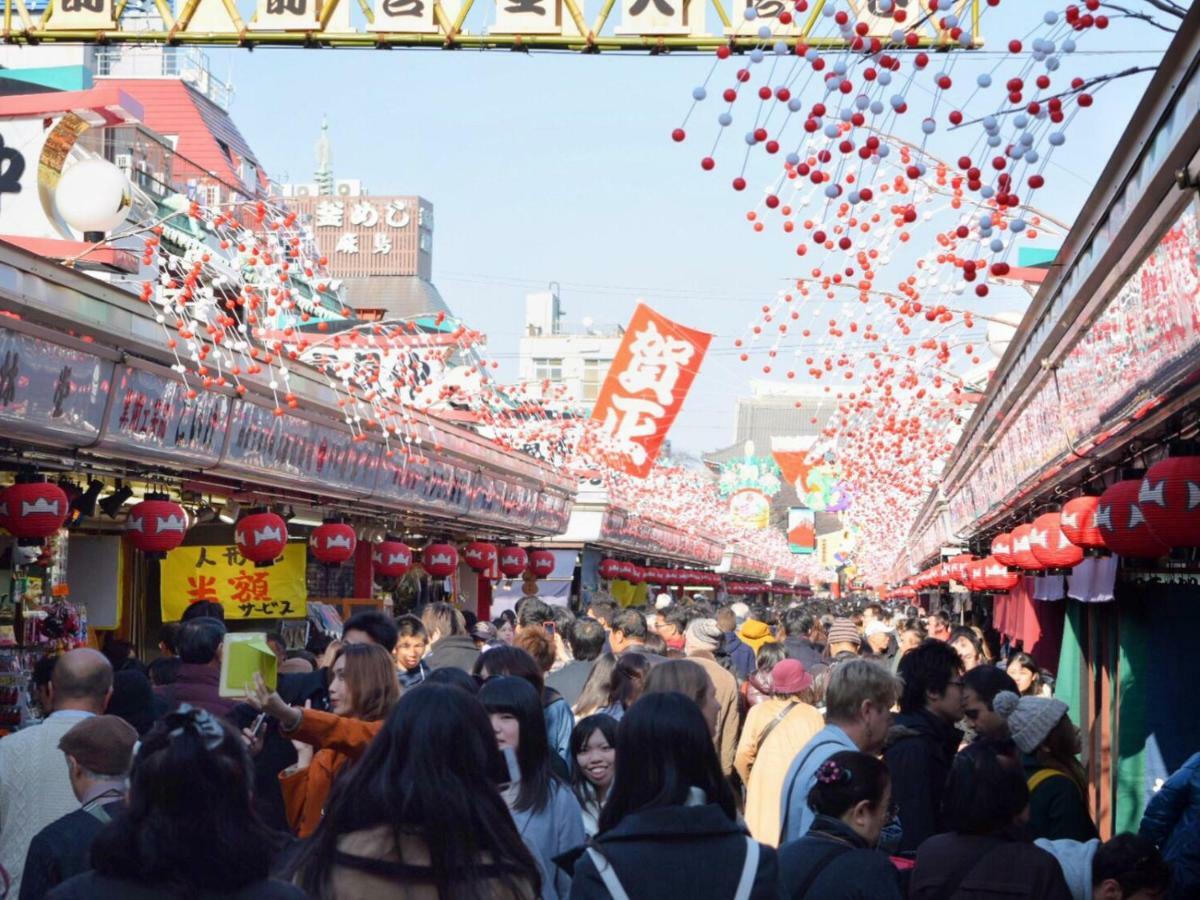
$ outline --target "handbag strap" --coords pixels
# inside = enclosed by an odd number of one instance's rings
[[[763,730],[758,739],[755,746],[755,754],[757,754],[765,744],[766,740],[773,731],[793,709],[799,705],[799,701],[791,701],[773,718]]]
[[[609,861],[600,853],[595,848],[589,847],[586,852],[595,866],[600,877],[612,900],[629,900],[628,896]]]
[[[750,898],[757,872],[760,853],[759,843],[750,837],[746,837],[747,850],[742,872],[735,895],[733,900],[750,900]]]

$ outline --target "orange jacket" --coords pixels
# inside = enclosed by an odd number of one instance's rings
[[[288,738],[312,745],[317,750],[308,768],[289,773],[280,773],[279,777],[289,825],[300,838],[307,838],[314,832],[322,817],[326,800],[338,773],[349,762],[358,758],[383,725],[382,720],[373,722],[343,717],[324,711],[304,709],[301,723],[293,732],[283,732]]]

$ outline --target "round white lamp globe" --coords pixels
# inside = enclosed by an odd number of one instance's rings
[[[67,223],[84,234],[96,232],[105,233],[113,230],[126,220],[132,206],[132,190],[126,177],[116,166],[104,159],[89,159],[75,163],[63,173],[56,188],[55,199],[58,210]]]

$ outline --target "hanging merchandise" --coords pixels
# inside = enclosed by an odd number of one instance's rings
[[[1191,548],[1200,547],[1200,456],[1172,456],[1157,463],[1148,470],[1141,483],[1137,497],[1138,505],[1151,531],[1158,540],[1169,547]]]
[[[401,578],[409,572],[413,563],[413,552],[408,545],[394,537],[389,537],[373,547],[372,560],[376,574],[383,577],[392,578]]]
[[[282,555],[287,544],[288,535],[286,522],[280,515],[263,510],[258,510],[239,519],[235,526],[235,542],[243,557],[255,563],[257,568],[271,566]]]
[[[1034,521],[1030,534],[1030,549],[1034,556],[1045,566],[1052,571],[1063,572],[1072,568],[1083,560],[1084,556],[1083,548],[1071,542],[1061,527],[1061,512],[1043,514]]]
[[[528,554],[523,548],[512,545],[502,547],[499,553],[499,569],[505,578],[516,578],[522,576],[528,565]],[[603,562],[601,566],[603,576]]]
[[[159,558],[182,544],[188,527],[187,515],[184,509],[166,494],[150,493],[142,501],[131,508],[126,523],[126,534],[134,547],[153,558]]]
[[[311,555],[321,564],[331,566],[339,565],[351,559],[356,551],[357,537],[353,527],[345,522],[329,520],[316,527],[310,536],[308,542]]]
[[[1081,547],[1091,555],[1102,555],[1108,552],[1103,535],[1096,521],[1096,515],[1101,499],[1095,496],[1082,496],[1071,500],[1062,506],[1060,524],[1063,532],[1071,542]]]
[[[1095,520],[1107,547],[1113,552],[1123,557],[1154,559],[1166,555],[1171,548],[1159,539],[1149,527],[1138,499],[1143,483],[1141,477],[1133,477],[1116,483],[1109,487],[1099,499]]]
[[[498,551],[496,545],[491,543],[475,541],[467,545],[463,552],[463,559],[473,571],[485,573],[493,569],[498,560]]]
[[[24,545],[37,544],[55,532],[63,525],[68,513],[69,501],[61,487],[43,480],[39,475],[18,476],[18,481],[0,492],[0,518],[8,529]]]
[[[1045,568],[1044,564],[1032,553],[1030,535],[1033,525],[1025,524],[1017,527],[1012,531],[1013,549],[1013,554],[1020,569],[1030,572],[1039,572]]]
[[[553,572],[555,567],[555,558],[553,552],[546,550],[534,550],[529,553],[529,569],[536,577],[540,579],[549,577]],[[636,567],[629,563],[626,568],[626,574],[631,582]]]
[[[443,578],[452,575],[458,566],[458,552],[454,546],[446,543],[435,543],[425,547],[422,553],[422,566],[429,575],[438,578]]]

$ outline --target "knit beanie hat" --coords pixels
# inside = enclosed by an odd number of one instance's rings
[[[851,643],[857,646],[861,645],[861,635],[853,621],[847,618],[836,618],[828,630],[827,640],[830,645],[838,643]]]
[[[723,640],[723,635],[715,619],[709,618],[699,618],[689,623],[685,632],[685,647],[701,650],[714,650],[720,647]]]
[[[993,710],[1007,720],[1010,733],[1018,748],[1024,753],[1032,753],[1039,747],[1068,711],[1067,703],[1052,697],[1020,696],[1010,691],[1004,691],[995,695],[992,704]]]

